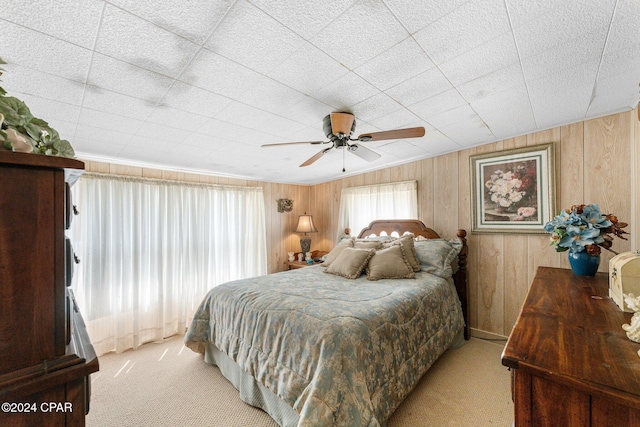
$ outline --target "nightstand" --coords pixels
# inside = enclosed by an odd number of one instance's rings
[[[297,269],[313,265],[322,264],[315,261],[313,264],[307,264],[306,261],[285,261],[284,266],[286,270]],[[327,254],[329,252],[317,250],[312,251],[312,258],[319,258]],[[299,252],[294,253],[295,259],[298,259]]]
[[[289,262],[291,261],[286,261],[285,260],[284,265],[287,270],[303,268],[306,267],[321,264],[316,262],[312,264],[307,264],[306,261],[297,261]]]

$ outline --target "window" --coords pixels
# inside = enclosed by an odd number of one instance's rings
[[[95,348],[99,355],[114,350],[119,352],[153,340],[158,340],[184,330],[201,300],[210,288],[231,280],[266,274],[266,242],[263,193],[261,188],[203,185],[86,174],[73,188],[74,202],[81,212],[72,225],[71,236],[75,251],[81,261],[76,270],[73,288]]]
[[[384,219],[412,219],[417,218],[417,181],[412,181],[365,186],[343,188],[341,194],[338,227],[338,234],[342,235],[345,228],[350,228],[353,235],[356,235],[373,220]]]

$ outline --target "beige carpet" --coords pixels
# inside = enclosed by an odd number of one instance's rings
[[[276,427],[276,423],[265,413],[242,402],[233,386],[222,377],[218,369],[203,362],[203,357],[182,346],[182,337],[175,337],[160,343],[145,344],[140,349],[119,354],[108,354],[100,358],[100,372],[92,375],[92,399],[87,421],[88,427],[117,426],[175,426]],[[447,351],[432,367],[409,397],[404,401],[389,421],[388,427],[445,426],[511,426],[513,421],[513,407],[510,396],[510,379],[508,370],[501,365],[499,358],[504,344],[472,339],[461,348]]]

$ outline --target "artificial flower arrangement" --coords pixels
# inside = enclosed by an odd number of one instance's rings
[[[61,139],[57,131],[49,126],[47,122],[33,116],[25,103],[14,97],[8,97],[5,90],[0,86],[0,147],[8,150],[57,156],[73,158],[75,154],[69,141]],[[0,65],[5,63],[0,57]],[[0,67],[0,77],[4,71]]]
[[[629,224],[619,221],[615,215],[609,214],[602,214],[597,204],[581,205],[573,205],[570,209],[561,211],[559,215],[545,224],[544,230],[551,234],[551,244],[557,252],[563,252],[569,250],[576,252],[586,251],[590,256],[599,256],[602,248],[618,254],[611,249],[613,242],[613,236],[627,240],[623,235],[628,233],[623,230]]]

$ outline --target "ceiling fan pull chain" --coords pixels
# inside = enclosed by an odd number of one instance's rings
[[[345,151],[346,151],[343,147],[343,165],[342,172],[344,173],[346,171],[345,166],[345,154],[346,156]]]

